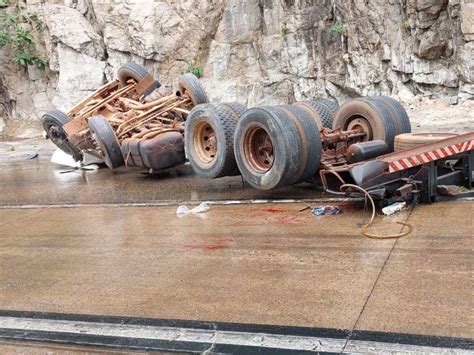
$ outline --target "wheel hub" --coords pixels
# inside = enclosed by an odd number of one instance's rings
[[[69,141],[65,132],[62,127],[55,124],[51,124],[47,127],[46,131],[48,138],[59,148],[68,154],[73,156],[76,161],[82,160],[82,154],[74,148],[74,147]]]
[[[272,141],[266,130],[261,127],[255,127],[247,132],[244,138],[244,151],[245,157],[251,168],[260,173],[264,173],[270,170],[274,162],[274,149]]]
[[[373,134],[372,129],[370,123],[364,118],[360,117],[354,119],[350,121],[346,129],[350,131],[351,130],[356,130],[362,133],[365,133],[364,141],[368,141],[373,139]]]
[[[214,130],[210,124],[206,122],[202,122],[197,125],[196,129],[196,133],[194,134],[194,138],[197,156],[198,160],[204,164],[210,164],[214,161],[217,154],[217,139],[216,134]]]
[[[63,144],[66,139],[66,137],[64,131],[59,126],[51,125],[48,130],[47,133],[48,136],[56,145]]]

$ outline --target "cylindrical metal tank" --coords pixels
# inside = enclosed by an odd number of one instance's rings
[[[346,158],[349,163],[354,163],[374,158],[389,152],[389,148],[386,142],[379,140],[375,140],[373,141],[363,142],[350,145],[348,149],[346,154]]]

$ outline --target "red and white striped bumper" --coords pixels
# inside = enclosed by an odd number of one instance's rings
[[[474,149],[474,140],[470,139],[459,143],[446,145],[439,148],[416,154],[391,161],[389,161],[389,172],[395,172],[407,169],[416,166],[425,164],[436,160],[441,159],[457,154],[469,151]]]

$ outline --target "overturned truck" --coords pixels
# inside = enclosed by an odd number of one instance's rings
[[[156,80],[141,66],[135,63],[129,63],[118,70],[116,79],[106,84],[77,104],[66,113],[59,110],[48,111],[42,118],[43,126],[47,136],[61,149],[72,156],[78,161],[82,160],[85,151],[104,159],[109,168],[114,169],[124,165],[157,170],[161,170],[183,164],[185,160],[183,135],[185,121],[190,110],[196,105],[206,103],[208,100],[204,90],[196,77],[192,74],[181,75],[178,79],[178,89],[175,93],[163,86]]]
[[[60,148],[80,161],[85,151],[102,157],[109,168],[114,169],[126,165],[158,171],[183,164],[187,158],[194,172],[200,176],[213,179],[228,176],[239,175],[254,188],[267,190],[307,182],[313,183],[325,191],[337,194],[360,192],[374,196],[408,200],[436,201],[438,184],[457,184],[472,188],[474,161],[474,132],[462,135],[433,133],[411,133],[411,125],[407,113],[399,102],[387,96],[363,97],[351,100],[340,107],[336,101],[324,99],[309,100],[287,105],[248,108],[238,102],[222,103],[209,103],[205,91],[195,76],[191,74],[180,75],[176,92],[162,86],[142,67],[132,62],[118,69],[117,79],[108,83],[72,108],[67,114],[57,110],[46,113],[42,119],[47,136]]]

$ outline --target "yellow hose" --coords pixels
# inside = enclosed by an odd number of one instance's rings
[[[363,193],[369,200],[371,204],[372,210],[372,215],[368,223],[362,226],[360,230],[360,234],[366,238],[375,239],[395,239],[409,235],[413,229],[412,225],[406,222],[397,221],[397,223],[407,227],[408,229],[407,231],[394,235],[381,235],[369,234],[367,231],[371,224],[372,224],[376,214],[376,210],[374,200],[370,195],[368,191],[359,186],[352,184],[343,184],[340,188],[341,192],[348,188],[353,188]]]

